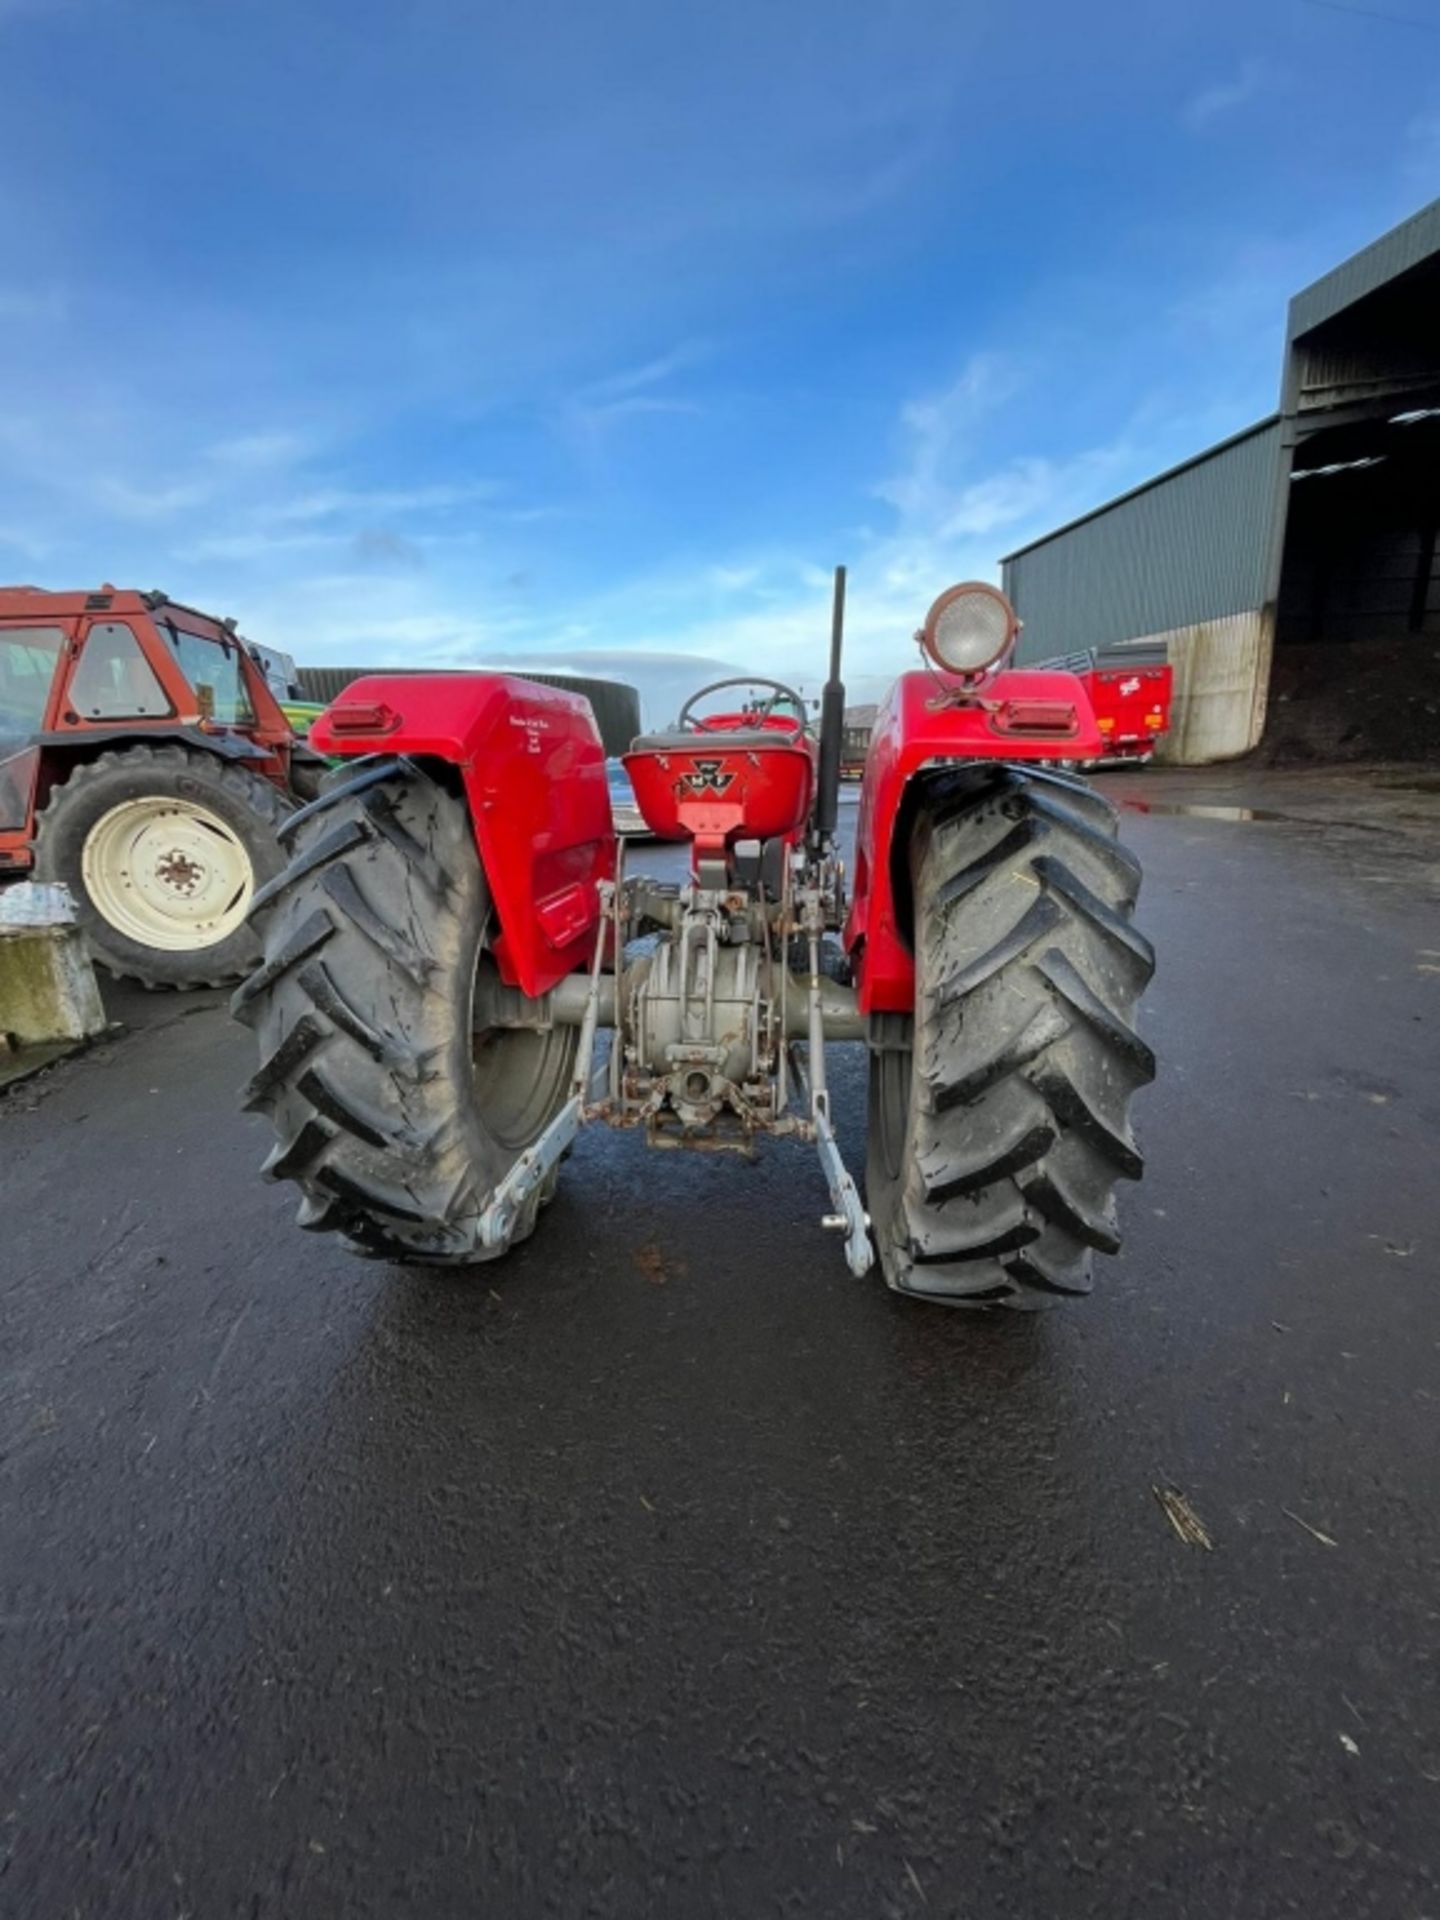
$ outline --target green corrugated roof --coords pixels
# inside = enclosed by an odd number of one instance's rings
[[[1288,341],[1296,339],[1440,251],[1440,199],[1437,199],[1294,296],[1289,306]]]

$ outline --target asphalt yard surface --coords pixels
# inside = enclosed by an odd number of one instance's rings
[[[444,1278],[364,1263],[293,1226],[294,1196],[257,1178],[267,1129],[236,1109],[253,1046],[215,997],[110,996],[126,1033],[0,1100],[0,1912],[8,1917],[733,1916],[1430,1916],[1440,1915],[1440,796],[1310,776],[1108,776],[1148,875],[1140,915],[1161,956],[1142,1022],[1163,1063],[1137,1114],[1149,1172],[1121,1197],[1128,1242],[1088,1300],[1039,1319],[986,1321],[899,1301],[844,1269],[813,1154],[795,1144],[743,1161],[647,1151],[634,1136],[584,1135],[536,1237],[502,1264]],[[832,1074],[846,1155],[862,1164],[865,1058],[841,1048]]]

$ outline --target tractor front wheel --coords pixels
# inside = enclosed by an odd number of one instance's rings
[[[1113,1195],[1118,1178],[1139,1178],[1142,1163],[1127,1121],[1131,1095],[1154,1076],[1154,1056],[1133,1027],[1135,1005],[1154,968],[1153,950],[1130,922],[1140,880],[1139,862],[1117,842],[1115,811],[1080,778],[1007,766],[958,770],[933,785],[910,848],[916,983],[914,1016],[880,1015],[872,1020],[867,1196],[885,1277],[895,1291],[959,1306],[1033,1309],[1090,1289],[1093,1252],[1119,1250]]]
[[[265,943],[262,963],[232,998],[232,1012],[256,1031],[261,1059],[244,1104],[269,1116],[278,1137],[264,1172],[299,1186],[301,1227],[339,1232],[358,1253],[401,1262],[456,1266],[496,1257],[480,1240],[480,1218],[500,1180],[569,1098],[579,1039],[577,1027],[511,1024],[518,996],[504,993],[489,946],[494,929],[489,893],[465,803],[412,762],[392,758],[363,764],[295,816],[286,832],[291,864],[255,901]],[[554,1172],[521,1210],[507,1245],[527,1237],[556,1182]]]
[[[217,756],[169,743],[113,748],[78,766],[54,789],[37,819],[35,877],[68,884],[92,956],[113,975],[159,989],[230,985],[245,974],[258,958],[258,941],[245,921],[255,894],[284,864],[277,832],[292,808],[273,784]]]

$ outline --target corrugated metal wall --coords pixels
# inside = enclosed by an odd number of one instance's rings
[[[1157,634],[1259,608],[1265,601],[1281,447],[1279,420],[1269,420],[1009,558],[1003,564],[1004,585],[1024,624],[1017,655],[1021,664],[1068,651]]]
[[[519,676],[581,694],[589,700],[608,755],[625,752],[641,730],[639,696],[637,690],[626,683],[544,672],[527,672]],[[296,667],[300,682],[310,699],[328,704],[355,680],[369,673],[412,674],[427,670],[372,666],[358,667]]]

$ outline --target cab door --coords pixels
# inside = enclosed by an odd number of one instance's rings
[[[62,676],[61,670],[78,625],[74,619],[0,620],[0,866],[29,865],[27,842],[31,832],[40,758],[39,736],[53,724],[53,705]]]

